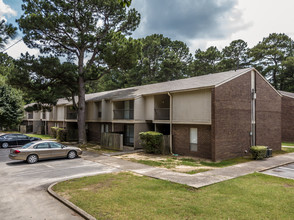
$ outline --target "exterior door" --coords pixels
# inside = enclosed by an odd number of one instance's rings
[[[124,145],[131,146],[135,145],[134,144],[134,125],[130,124],[126,125],[124,127]]]

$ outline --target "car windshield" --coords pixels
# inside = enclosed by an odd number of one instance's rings
[[[34,143],[31,142],[29,143],[28,143],[23,146],[22,145],[22,149],[25,149],[29,147]]]

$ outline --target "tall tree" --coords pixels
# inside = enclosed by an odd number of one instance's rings
[[[235,70],[249,66],[248,65],[248,47],[246,42],[240,39],[239,40],[235,40],[230,43],[230,45],[225,47],[222,51],[223,57],[222,62],[225,70]]]
[[[86,143],[85,122],[85,82],[89,79],[97,79],[114,67],[113,65],[109,66],[105,55],[108,46],[116,36],[121,34],[128,35],[138,27],[140,20],[140,16],[135,9],[127,9],[117,0],[82,0],[78,1],[72,0],[23,0],[24,4],[22,6],[24,13],[18,21],[20,27],[24,34],[24,42],[30,47],[39,48],[42,53],[53,53],[57,56],[65,56],[70,60],[75,60],[78,64],[78,116],[79,138],[79,143]],[[115,64],[119,66],[120,62]]]
[[[191,66],[191,76],[196,76],[203,75],[211,73],[214,73],[222,70],[221,65],[220,67],[220,62],[222,59],[222,55],[220,51],[215,46],[211,46],[205,51],[200,50],[202,49],[197,49],[195,52],[195,59]]]
[[[42,104],[46,104],[43,106],[50,106],[56,104],[57,99],[65,97],[73,98],[78,92],[77,82],[78,80],[77,67],[75,64],[68,62],[61,63],[57,57],[47,56],[49,57],[40,57],[36,58],[27,54],[22,54],[20,59],[15,60],[15,68],[13,72],[9,77],[9,81],[10,85],[20,89],[24,92],[26,100],[36,102],[40,107]]]
[[[294,92],[294,58],[292,55],[291,57],[287,57],[285,61],[282,62],[283,70],[282,74],[280,76],[282,79],[279,80],[281,81],[280,90],[291,92]]]
[[[11,24],[8,24],[4,21],[6,20],[1,20],[0,23],[0,49],[3,49],[7,43],[9,39],[13,39],[16,35],[16,32],[17,28],[12,26]]]
[[[278,80],[283,78],[279,76],[283,72],[282,67],[282,62],[286,60],[287,57],[291,55],[292,51],[293,40],[285,34],[272,33],[267,37],[265,38],[250,50],[250,56],[252,57],[252,61],[257,69],[269,80],[276,89],[280,89],[281,82]]]
[[[23,116],[23,108],[22,97],[20,92],[8,86],[1,83],[0,84],[0,126],[3,127],[9,128],[13,128],[14,126],[19,124]]]
[[[165,37],[161,34],[155,34],[139,39],[141,44],[141,45],[136,66],[130,69],[122,72],[114,71],[110,74],[103,77],[103,84],[101,84],[100,90],[108,90],[115,89],[160,82],[184,78],[188,76],[188,66],[192,59],[189,49],[185,43],[176,40],[174,41],[169,38]]]

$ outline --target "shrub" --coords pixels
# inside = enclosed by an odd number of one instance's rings
[[[252,146],[250,149],[250,151],[252,155],[253,159],[258,160],[264,159],[266,157],[267,151],[267,147],[263,146]]]
[[[56,127],[51,127],[52,136],[55,138],[57,137],[57,130],[60,128]]]
[[[163,134],[162,133],[151,131],[147,131],[149,132],[143,132],[139,133],[141,141],[142,141],[142,145],[145,151],[146,152],[148,153],[161,154],[162,152]]]
[[[63,142],[67,140],[67,131],[66,130],[62,128],[58,128],[57,130],[57,134],[56,139],[59,141]]]

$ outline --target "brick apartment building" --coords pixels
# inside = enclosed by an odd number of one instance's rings
[[[251,145],[266,145],[277,151],[281,149],[281,134],[282,120],[281,116],[282,106],[282,95],[272,87],[268,81],[254,68],[249,68],[238,70],[206,75],[184,79],[153,84],[86,95],[86,121],[88,140],[100,142],[101,132],[114,132],[124,134],[124,144],[140,149],[139,132],[153,130],[158,131],[166,135],[170,135],[170,144],[173,153],[211,159],[215,161],[246,155]],[[50,134],[50,127],[55,126],[63,127],[73,131],[77,130],[77,115],[72,109],[72,102],[61,98],[51,112],[42,113],[35,112],[28,119],[28,112],[24,120],[28,123],[35,121],[41,122],[47,127],[46,129]]]

